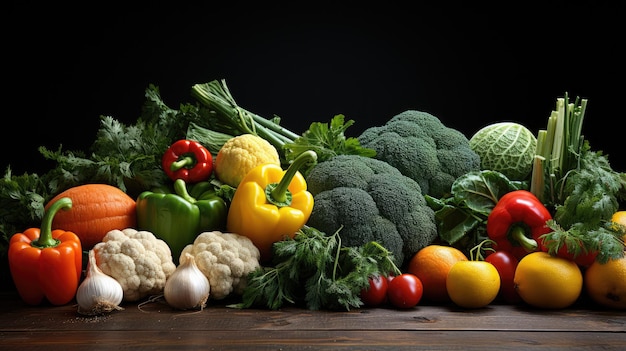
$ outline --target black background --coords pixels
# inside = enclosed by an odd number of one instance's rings
[[[391,2],[337,4],[291,2],[287,5],[204,2],[173,7],[151,4],[120,7],[91,2],[82,6],[42,5],[26,1],[4,5],[2,27],[3,44],[2,143],[2,171],[10,164],[14,172],[44,172],[49,166],[36,149],[42,144],[50,148],[86,149],[94,140],[101,115],[109,115],[129,124],[138,118],[148,84],[158,85],[165,103],[175,108],[181,103],[191,101],[191,85],[224,78],[239,105],[264,117],[281,116],[283,125],[300,133],[313,121],[327,121],[340,112],[357,123],[347,131],[353,137],[367,127],[381,124],[403,110],[416,109],[433,113],[447,125],[460,130],[469,137],[481,127],[498,121],[511,120],[524,124],[534,132],[544,127],[557,99],[567,93],[589,99],[583,132],[594,149],[607,152],[615,169],[626,170],[626,159],[623,150],[624,92],[624,1],[596,1],[585,3],[560,1],[533,6],[523,2],[503,2],[503,5],[447,2],[398,4]]]

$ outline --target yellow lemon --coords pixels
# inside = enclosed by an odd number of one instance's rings
[[[524,302],[535,307],[549,309],[558,309],[565,308],[573,304],[581,294],[583,286],[583,275],[578,265],[572,260],[551,255],[545,252],[533,252],[523,257],[518,264],[514,277],[514,284],[518,293]]]
[[[621,258],[610,260],[606,263],[602,264],[596,261],[586,269],[584,277],[584,286],[587,293],[592,300],[602,306],[619,309],[626,309],[626,256]]]
[[[614,222],[621,225],[626,227],[626,210],[622,210],[614,213],[612,217],[612,222]],[[623,241],[626,242],[626,233],[625,233],[622,238]]]
[[[459,249],[449,246],[432,244],[420,249],[411,259],[408,266],[408,272],[417,276],[423,284],[423,296],[428,300],[435,302],[446,302],[450,300],[446,287],[446,279],[450,269],[457,261],[468,261],[467,256]]]
[[[448,294],[453,303],[461,307],[468,308],[481,308],[490,304],[497,296],[499,292],[501,281],[498,271],[493,264],[483,261],[468,260],[466,261],[458,261],[451,267],[446,279],[446,286]]]

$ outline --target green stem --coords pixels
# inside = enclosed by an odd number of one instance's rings
[[[402,272],[398,266],[394,263],[395,262],[388,257],[391,253],[390,251],[378,242],[376,241],[372,241],[372,244],[377,247],[380,251],[384,253],[385,260],[386,260],[391,264],[393,271],[394,276],[395,275],[399,275],[403,273]],[[380,272],[382,273],[389,274],[385,272],[384,272]]]
[[[337,271],[340,263],[339,262],[340,257],[342,248],[341,237],[338,233],[340,232],[338,230],[334,235],[336,239],[336,247],[335,256],[333,264],[333,266],[332,281],[336,281]]]
[[[49,208],[44,215],[42,219],[42,223],[40,229],[40,235],[38,240],[31,242],[31,246],[43,249],[43,248],[56,247],[61,241],[52,237],[52,225],[53,219],[56,214],[60,209],[69,210],[72,206],[72,202],[71,198],[67,197],[63,197],[53,203]]]
[[[293,141],[300,136],[272,121],[239,107],[232,96],[226,84],[225,80],[215,80],[208,83],[201,84],[197,84],[192,87],[192,95],[197,98],[200,102],[211,110],[215,112],[217,116],[229,125],[233,132],[237,134],[253,134],[261,137],[269,142],[282,153],[285,144]]]
[[[269,192],[267,192],[268,201],[277,205],[286,203],[288,199],[288,188],[293,178],[300,168],[310,162],[315,162],[317,159],[317,154],[311,150],[307,150],[298,156],[288,168],[278,184]]]
[[[272,121],[257,115],[253,114],[254,121],[258,124],[263,126],[274,132],[279,133],[278,137],[282,137],[286,141],[292,141],[300,137],[300,136],[288,129],[287,129]]]
[[[174,183],[174,189],[177,195],[181,197],[192,204],[196,202],[197,200],[189,194],[187,190],[185,181],[181,179],[177,179]]]
[[[521,246],[528,252],[534,252],[537,248],[537,242],[533,239],[526,236],[526,230],[521,226],[516,225],[511,229],[510,236],[509,240],[512,242],[517,243]]]
[[[189,156],[184,156],[173,162],[170,166],[171,171],[177,171],[185,167],[190,168],[194,167],[193,166],[196,162],[194,158]]]

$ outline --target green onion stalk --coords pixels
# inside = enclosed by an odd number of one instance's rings
[[[215,117],[209,123],[212,131],[234,136],[245,134],[254,134],[266,140],[276,148],[280,155],[282,160],[285,161],[285,145],[293,142],[301,136],[279,125],[280,117],[275,117],[270,120],[246,110],[237,105],[226,84],[225,80],[215,80],[208,83],[196,84],[192,86],[191,93],[199,102],[209,110],[211,115]]]

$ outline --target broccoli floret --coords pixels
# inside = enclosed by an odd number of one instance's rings
[[[439,199],[450,192],[451,185],[458,177],[471,171],[480,170],[480,156],[470,148],[468,138],[458,130],[445,126],[437,117],[425,112],[414,110],[407,110],[393,117],[383,125],[368,128],[357,138],[362,146],[368,148],[376,150],[376,158],[384,161],[395,167],[403,174],[416,181],[420,186],[423,193]]]
[[[339,234],[343,246],[360,246],[371,241],[376,241],[392,252],[397,265],[402,265],[420,249],[431,243],[438,236],[433,210],[427,205],[418,183],[402,174],[398,169],[381,160],[357,155],[339,155],[315,165],[307,177],[308,190],[314,195],[314,206],[308,222],[310,226],[327,233],[333,233],[340,229]]]

